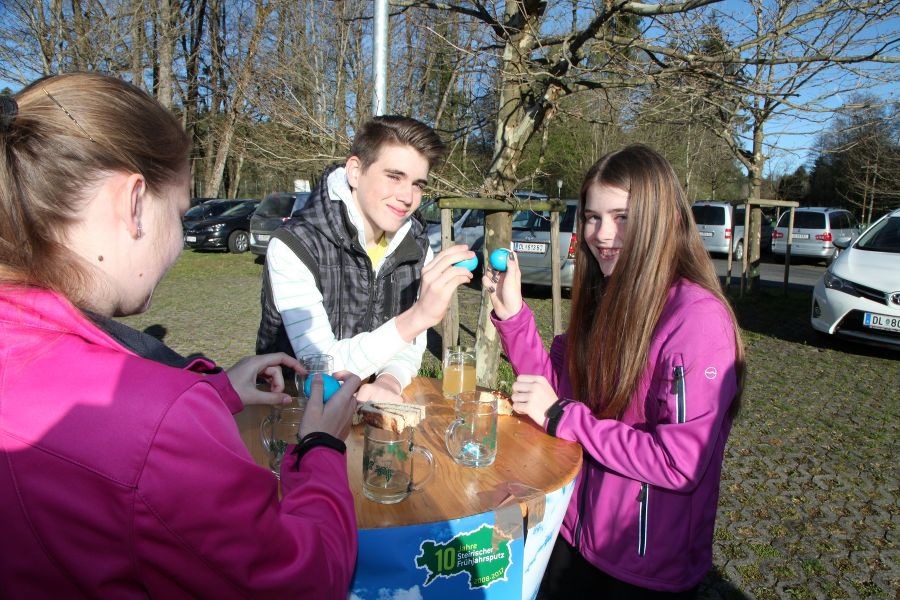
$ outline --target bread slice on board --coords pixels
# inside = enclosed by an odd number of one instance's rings
[[[392,431],[399,434],[407,427],[415,427],[426,417],[426,407],[412,404],[371,401],[360,405],[358,412],[363,422],[373,427]]]

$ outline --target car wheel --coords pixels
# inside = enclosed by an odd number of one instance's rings
[[[744,244],[742,240],[738,242],[738,243],[734,251],[733,259],[736,261],[742,261],[744,254]]]
[[[249,236],[246,231],[236,230],[229,235],[228,242],[228,247],[229,251],[236,254],[246,252],[249,248]]]

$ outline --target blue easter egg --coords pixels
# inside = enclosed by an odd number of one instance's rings
[[[328,401],[333,394],[340,388],[340,382],[330,375],[324,374],[320,374],[323,381],[323,403]],[[308,399],[311,395],[311,386],[313,378],[313,375],[308,375],[305,380],[304,385],[304,393]]]
[[[490,255],[490,263],[494,270],[503,272],[507,270],[508,262],[509,250],[505,248],[497,248]]]
[[[464,268],[471,272],[477,268],[478,264],[478,259],[477,255],[465,260],[457,262],[452,266]]]

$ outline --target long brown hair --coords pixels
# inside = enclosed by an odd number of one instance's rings
[[[690,207],[673,169],[666,159],[650,148],[642,145],[632,145],[603,157],[592,166],[585,176],[580,192],[578,238],[579,242],[573,286],[571,312],[567,335],[569,373],[575,397],[589,406],[596,417],[620,419],[633,402],[643,402],[634,396],[648,363],[650,344],[671,287],[679,277],[694,282],[718,298],[731,316],[735,333],[738,392],[731,406],[732,417],[738,413],[743,385],[744,363],[743,345],[733,311],[721,291],[713,264],[701,241],[694,225]],[[585,206],[588,189],[596,185],[615,187],[628,192],[628,226],[616,266],[611,276],[605,277],[591,254],[584,236]]]
[[[149,191],[161,198],[163,189],[174,184],[188,169],[189,140],[175,117],[139,88],[115,78],[93,73],[73,73],[45,78],[34,82],[10,99],[4,99],[0,127],[0,280],[48,288],[64,294],[75,304],[83,304],[91,282],[90,270],[65,244],[67,229],[77,221],[89,189],[106,174],[113,172],[141,173]]]

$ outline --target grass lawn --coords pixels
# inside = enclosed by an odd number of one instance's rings
[[[744,410],[732,433],[726,453],[714,549],[714,567],[701,587],[703,598],[895,598],[900,585],[897,542],[900,502],[896,458],[900,453],[900,352],[874,349],[839,341],[824,343],[814,340],[808,324],[809,292],[793,291],[786,297],[778,290],[763,290],[760,294],[734,302],[747,346],[748,374]],[[180,353],[201,352],[226,367],[253,351],[258,323],[261,267],[250,254],[239,255],[186,251],[159,287],[149,312],[120,320],[138,329],[149,329]],[[479,292],[465,288],[460,294],[461,342],[471,341],[477,321]],[[527,290],[545,339],[549,343],[550,295]],[[436,356],[427,352],[422,371],[433,375],[440,369]],[[502,386],[512,379],[507,365],[501,371]],[[439,340],[432,336],[428,347],[437,349]]]

